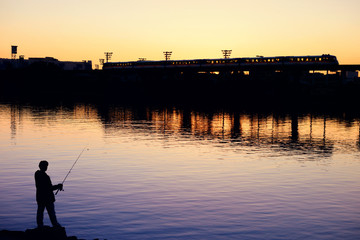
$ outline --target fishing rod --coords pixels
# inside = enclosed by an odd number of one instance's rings
[[[75,165],[85,150],[86,148],[88,151],[87,147],[87,145],[81,152],[74,163],[65,177],[61,184],[63,185],[68,176]],[[55,194],[56,196],[57,194],[58,193],[60,189],[58,189]]]

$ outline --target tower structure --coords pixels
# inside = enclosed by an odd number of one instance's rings
[[[11,48],[11,59],[16,59],[17,51],[18,46],[12,45]]]
[[[229,58],[232,52],[232,50],[221,50],[223,55],[225,59]]]
[[[171,54],[172,56],[172,51],[164,51],[163,54],[164,52],[165,59],[166,61],[170,60]]]
[[[111,59],[113,52],[106,52],[103,54],[105,54],[106,64],[110,59],[111,61]]]

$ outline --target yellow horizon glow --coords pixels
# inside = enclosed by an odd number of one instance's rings
[[[163,51],[173,51],[171,59],[220,58],[222,49],[233,49],[231,57],[277,56],[332,54],[336,56],[341,64],[360,64],[360,16],[358,12],[360,1],[356,0],[306,0],[300,1],[276,0],[256,0],[252,1],[232,0],[215,1],[211,0],[186,0],[180,1],[150,0],[108,0],[104,1],[84,0],[73,1],[65,0],[59,2],[40,0],[29,1],[23,0],[0,0],[0,30],[1,34],[0,49],[0,58],[10,58],[10,45],[18,45],[18,55],[25,55],[25,58],[50,56],[65,61],[92,60],[96,65],[100,58],[104,58],[104,52],[113,52],[112,61],[130,61],[145,57],[149,60],[163,60]]]

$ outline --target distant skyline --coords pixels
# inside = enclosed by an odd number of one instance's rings
[[[163,51],[173,51],[171,59],[220,58],[222,49],[232,49],[232,57],[253,57],[257,55],[271,56],[335,54],[341,64],[360,64],[360,0],[304,0],[300,1],[278,0],[255,0],[251,1],[239,0],[184,0],[180,1],[162,0],[108,0],[100,1],[86,0],[68,1],[34,0],[30,1],[20,0],[0,0],[0,58],[11,58],[11,45],[18,45],[18,55],[25,55],[25,58],[50,56],[65,61],[93,60],[93,64],[98,64],[100,58],[105,58],[104,52],[113,52],[112,61],[129,61],[145,58],[152,60],[164,59]]]

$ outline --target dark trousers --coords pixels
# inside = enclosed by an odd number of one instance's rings
[[[37,223],[38,227],[43,227],[43,225],[44,209],[46,208],[51,222],[53,226],[59,226],[59,224],[57,221],[55,210],[54,203],[38,203],[37,216]]]

